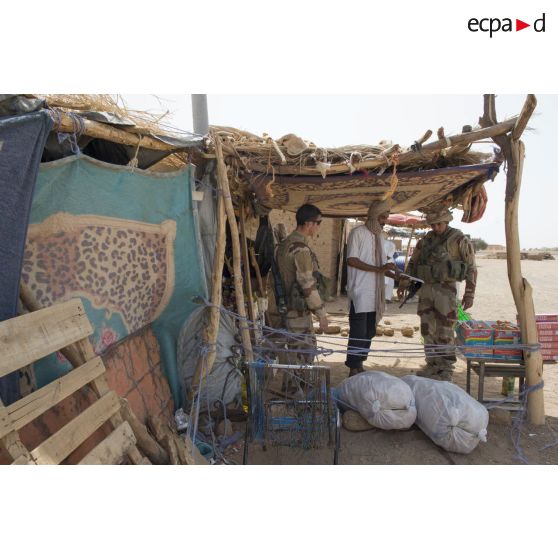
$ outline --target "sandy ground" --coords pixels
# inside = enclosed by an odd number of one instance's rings
[[[436,446],[416,427],[406,431],[383,431],[375,429],[357,433],[341,430],[340,464],[513,464],[521,462],[517,459],[518,450],[512,442],[510,424],[498,424],[491,419],[488,431],[488,443],[482,443],[469,455],[449,453]],[[530,464],[558,464],[558,363],[544,364],[546,425],[536,428],[524,422],[521,430],[520,447]],[[506,261],[478,258],[479,275],[475,303],[470,313],[474,319],[505,320],[515,321],[516,311],[508,281]],[[558,260],[522,261],[523,275],[533,286],[536,313],[558,313]],[[307,451],[284,448],[270,448],[265,451],[251,444],[249,462],[265,464],[332,464],[332,453],[330,449]],[[397,303],[388,304],[383,323],[390,322],[396,331],[394,338],[380,337],[374,339],[372,349],[396,348],[402,344],[421,340],[417,332],[413,339],[403,337],[398,330],[404,325],[419,326],[415,302],[407,304],[400,310]],[[398,376],[409,374],[424,363],[423,358],[407,358],[401,355],[383,356],[372,354],[365,363],[366,369],[385,371]],[[331,368],[332,384],[336,385],[347,376],[348,370],[343,363],[346,355],[333,354],[319,360]],[[327,305],[332,323],[347,326],[347,299],[342,297]],[[501,378],[486,378],[485,383],[485,398],[500,399]],[[465,389],[466,382],[465,361],[460,358],[453,382]],[[319,337],[319,345],[339,349],[335,344],[346,345],[346,339],[324,335]],[[477,376],[473,374],[471,391],[474,396],[477,392]]]

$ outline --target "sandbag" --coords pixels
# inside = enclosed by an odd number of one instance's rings
[[[477,446],[480,441],[486,442],[489,414],[485,407],[468,394],[460,387],[449,382],[444,382],[412,375],[401,378],[411,389],[415,399],[417,414],[417,425],[436,444],[448,451],[466,454],[471,452]]]
[[[336,393],[342,407],[359,412],[372,426],[386,430],[410,428],[416,419],[416,412],[412,390],[398,378],[383,372],[370,372],[360,373],[343,381],[337,388]]]

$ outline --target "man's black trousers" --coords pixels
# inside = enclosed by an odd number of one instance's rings
[[[368,349],[370,348],[372,339],[376,333],[376,312],[366,312],[356,313],[352,301],[351,303],[349,317],[349,329],[348,352],[347,359],[345,365],[351,369],[357,369],[361,368],[363,363],[368,357]]]

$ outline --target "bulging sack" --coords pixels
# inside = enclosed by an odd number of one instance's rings
[[[411,388],[415,399],[417,414],[417,424],[425,434],[431,438],[433,442],[448,451],[466,454],[471,452],[477,446],[480,441],[486,442],[489,416],[485,407],[468,394],[461,388],[449,382],[442,382],[426,378],[409,375],[401,379]]]
[[[338,386],[336,391],[341,405],[346,408],[358,411],[372,426],[386,430],[410,428],[416,419],[416,411],[413,394],[410,388],[398,378],[383,372],[363,372],[345,380]]]

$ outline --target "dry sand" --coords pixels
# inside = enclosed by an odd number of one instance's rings
[[[437,447],[416,427],[406,431],[390,431],[372,430],[355,434],[342,428],[340,464],[518,464],[517,451],[511,439],[510,425],[494,424],[491,420],[487,443],[481,443],[469,456],[446,452]],[[534,427],[524,423],[519,446],[530,463],[547,464],[558,464],[558,363],[544,364],[546,426]],[[506,261],[478,258],[478,282],[475,303],[470,313],[474,319],[501,320],[515,321],[516,311],[508,281]],[[530,282],[534,290],[535,313],[558,313],[558,260],[522,261],[523,276]],[[417,332],[412,339],[403,337],[398,330],[404,325],[419,326],[419,320],[416,314],[416,301],[399,309],[399,303],[389,304],[383,322],[389,321],[396,330],[394,338],[378,337],[373,340],[372,349],[403,347],[402,343],[419,342],[420,336]],[[250,453],[249,463],[331,463],[331,450],[322,450],[313,452],[283,448],[271,448],[264,452],[255,446]],[[372,354],[364,365],[369,370],[382,370],[398,376],[408,374],[425,362],[422,358],[407,358],[402,355],[384,356]],[[347,376],[348,370],[343,363],[346,355],[333,354],[319,360],[331,367],[332,384],[336,385]],[[333,324],[347,326],[347,299],[342,297],[327,305]],[[485,398],[500,398],[501,378],[487,378],[485,382]],[[346,347],[346,338],[324,335],[319,337],[319,344],[334,349]],[[460,358],[454,378],[455,383],[465,389],[465,361]],[[472,395],[477,393],[477,375],[472,376]]]

